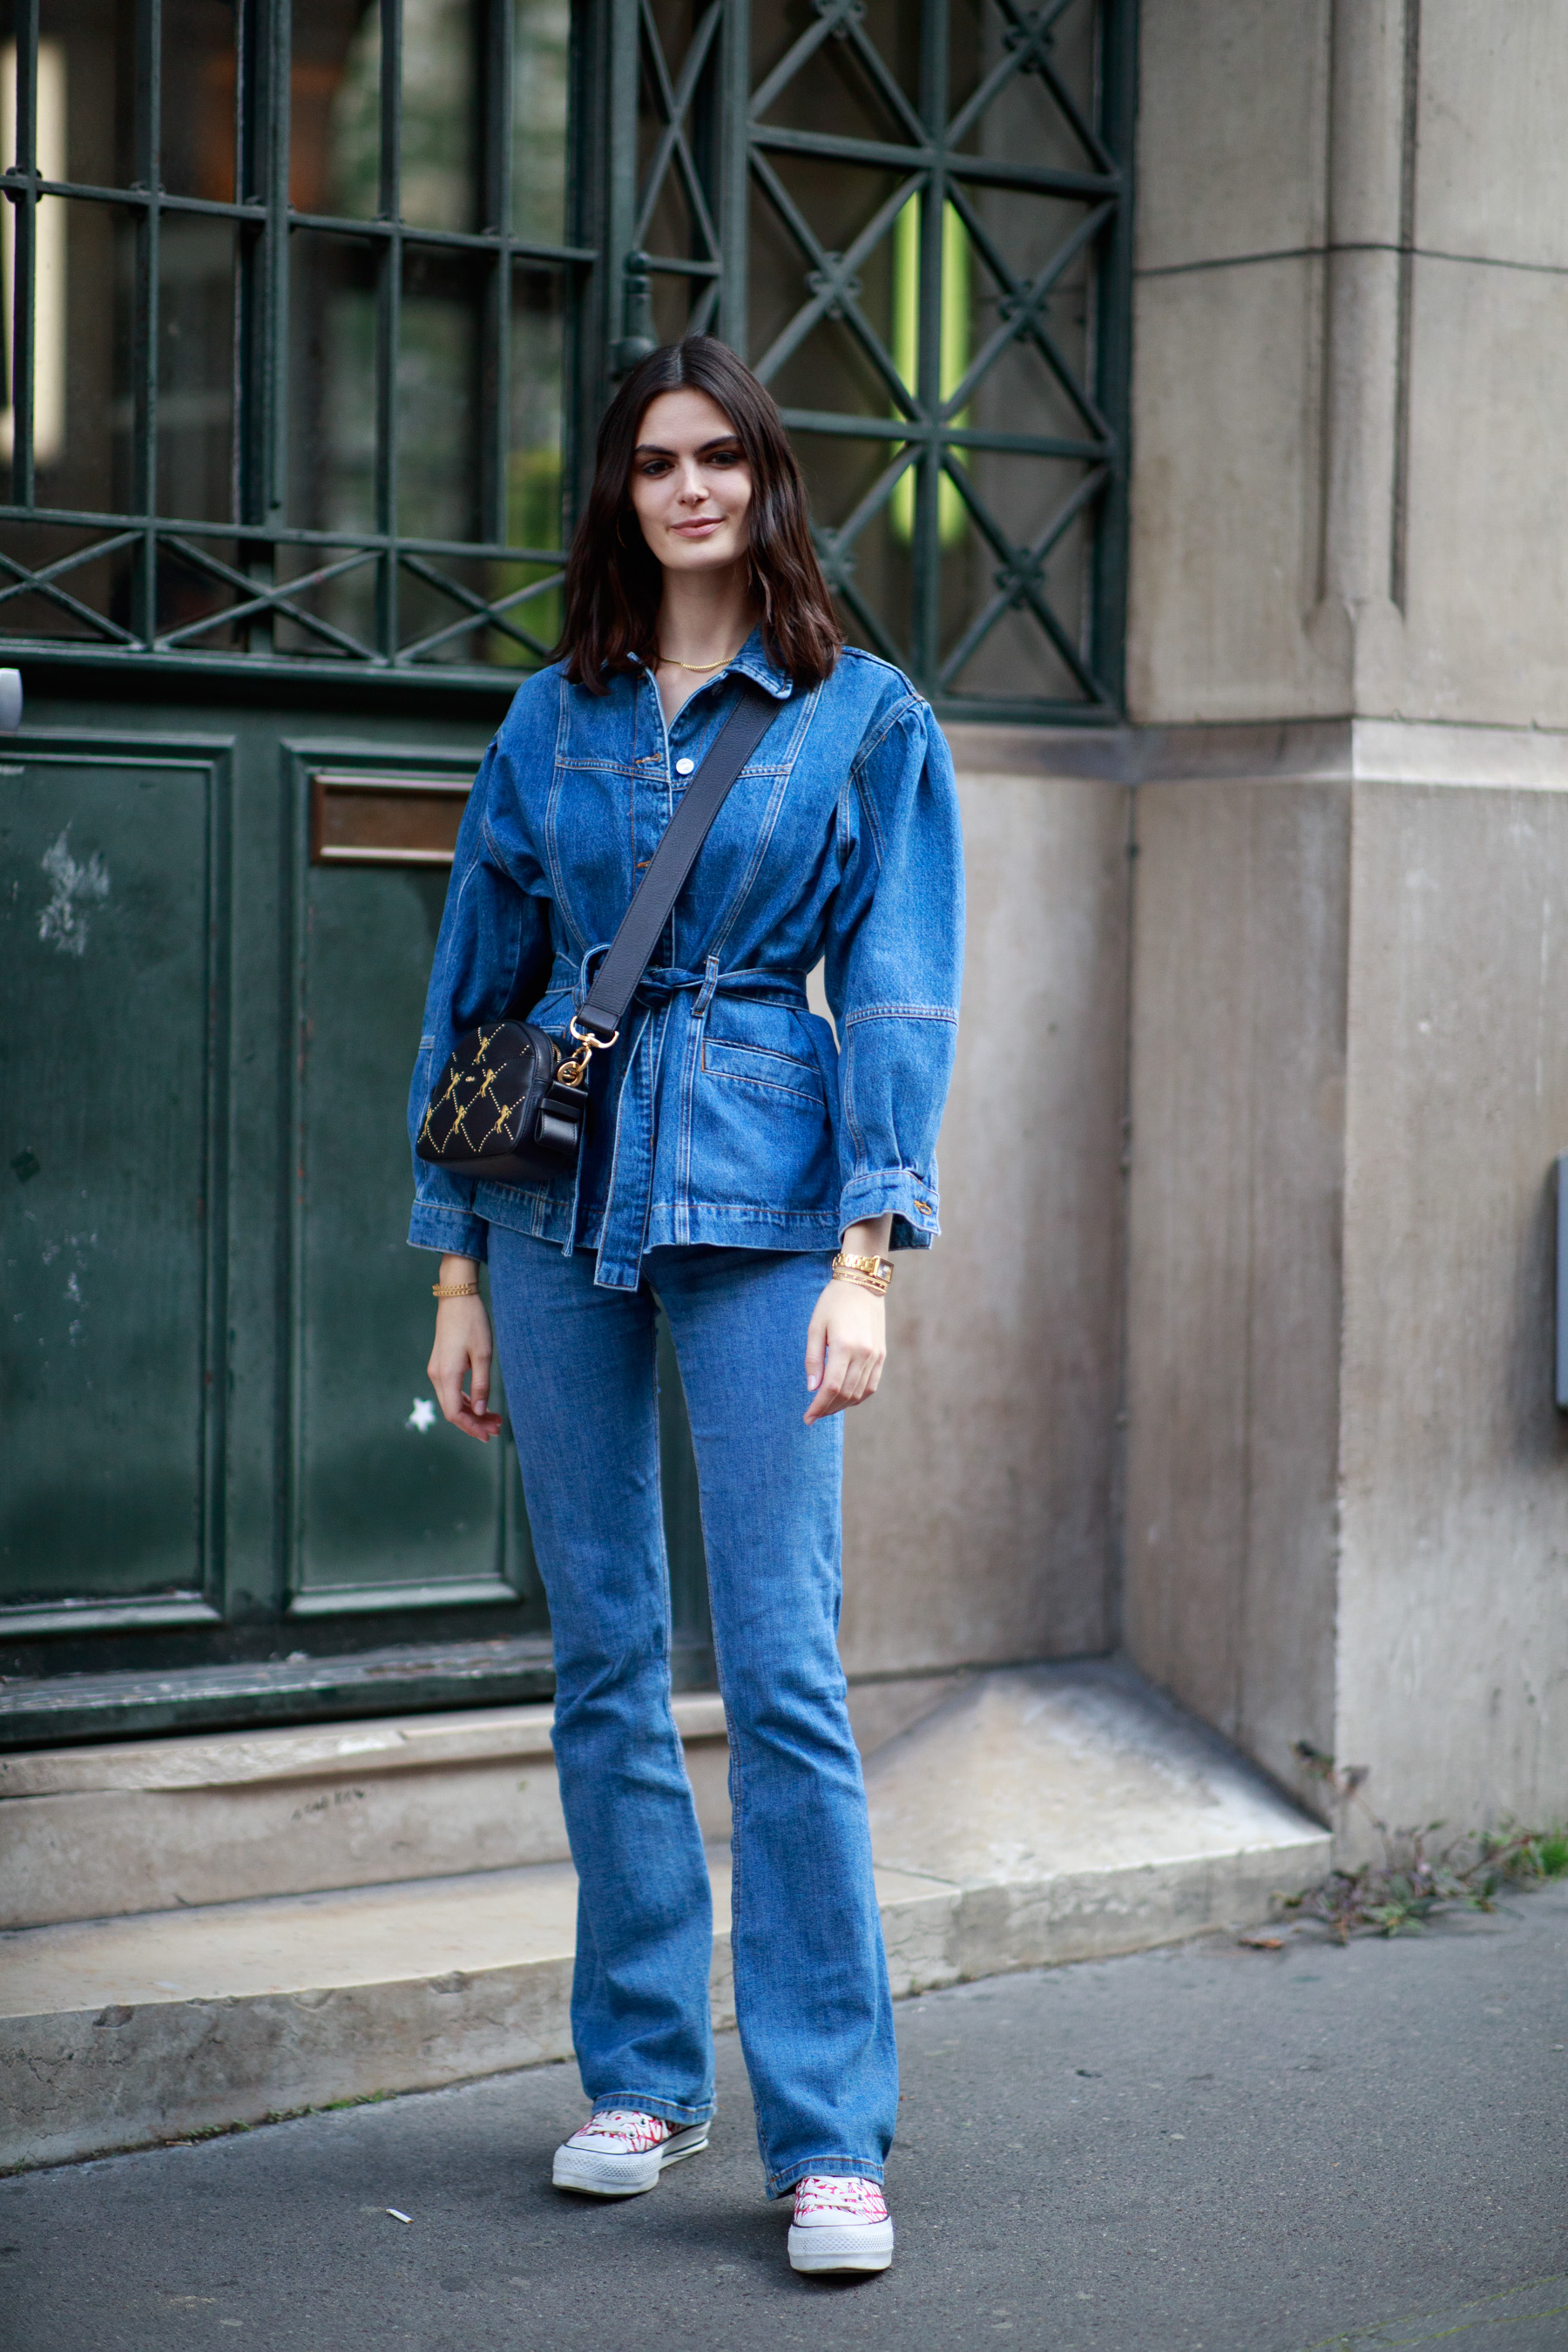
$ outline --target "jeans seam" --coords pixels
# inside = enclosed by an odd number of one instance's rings
[[[647,1339],[655,1425],[654,1455],[656,1516],[663,1575],[663,1602],[662,1623],[665,1699],[671,1731],[679,1744],[679,1735],[674,1722],[671,1662],[673,1654],[673,1596],[671,1570],[664,1512],[662,1446],[660,1433],[660,1399],[657,1315],[649,1318]]]
[[[731,1852],[731,1975],[734,1987],[737,2020],[741,2011],[741,1961],[740,1907],[742,1873],[742,1830],[744,1804],[740,1738],[736,1726],[725,1709],[732,1787]],[[721,1700],[725,1685],[724,1664],[717,1621],[710,1595],[710,1625],[716,1672]],[[762,2126],[760,2111],[756,2121],[760,2144]]]

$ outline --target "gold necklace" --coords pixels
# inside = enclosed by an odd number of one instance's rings
[[[710,674],[721,668],[736,658],[739,648],[735,652],[710,665],[694,665],[659,653],[659,666],[674,667],[694,674]]]

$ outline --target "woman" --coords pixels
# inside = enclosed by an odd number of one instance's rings
[[[843,646],[808,536],[800,474],[771,396],[722,344],[699,336],[651,354],[623,385],[602,424],[593,491],[569,559],[560,657],[523,683],[478,776],[458,845],[410,1105],[416,1128],[458,1034],[510,1011],[563,1037],[673,810],[749,677],[778,708],[714,824],[615,1048],[595,1059],[592,1128],[576,1179],[520,1189],[458,1180],[418,1160],[411,1241],[442,1253],[431,1381],[447,1422],[487,1444],[502,1425],[489,1405],[492,1341],[477,1280],[485,1257],[533,1542],[550,1602],[557,1678],[553,1739],[580,1897],[572,2022],[591,2119],[555,2155],[556,2185],[608,2197],[652,2189],[666,2166],[705,2147],[713,2106],[710,1877],[670,1705],[668,1586],[659,1499],[654,1313],[663,1305],[679,1360],[698,1464],[715,1645],[731,1746],[734,1992],[770,2195],[795,2195],[789,2255],[797,2270],[885,2269],[894,2236],[880,2187],[897,2109],[896,2053],[861,1776],[837,1654],[842,1412],[875,1394],[883,1367],[887,1250],[929,1245],[938,1228],[934,1143],[952,1064],[962,926],[961,848],[950,758],[929,709],[891,666]],[[821,960],[837,1032],[806,1009],[805,975]]]

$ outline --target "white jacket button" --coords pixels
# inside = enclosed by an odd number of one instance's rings
[[[675,772],[683,777],[691,774],[696,763],[690,757],[681,757],[675,761]]]

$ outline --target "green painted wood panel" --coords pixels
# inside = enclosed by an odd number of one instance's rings
[[[503,1444],[481,1449],[441,1422],[424,1370],[430,1340],[435,1255],[410,1251],[405,1238],[412,1181],[402,1115],[447,881],[447,867],[310,863],[306,850],[298,867],[300,919],[296,1228],[295,1547],[289,1606],[292,1614],[518,1600],[542,1624],[542,1598]],[[308,754],[294,761],[301,811],[312,763]],[[418,763],[402,761],[399,773],[418,774]]]
[[[208,1346],[215,1207],[222,1209],[216,1112],[221,1101],[222,958],[213,952],[221,919],[222,762],[177,763],[126,750],[92,756],[61,751],[0,761],[0,940],[7,1010],[0,1033],[5,1280],[0,1346],[5,1443],[0,1451],[0,1598],[12,1608],[69,1605],[79,1612],[136,1601],[200,1614],[210,1586],[208,1454],[216,1412]]]

